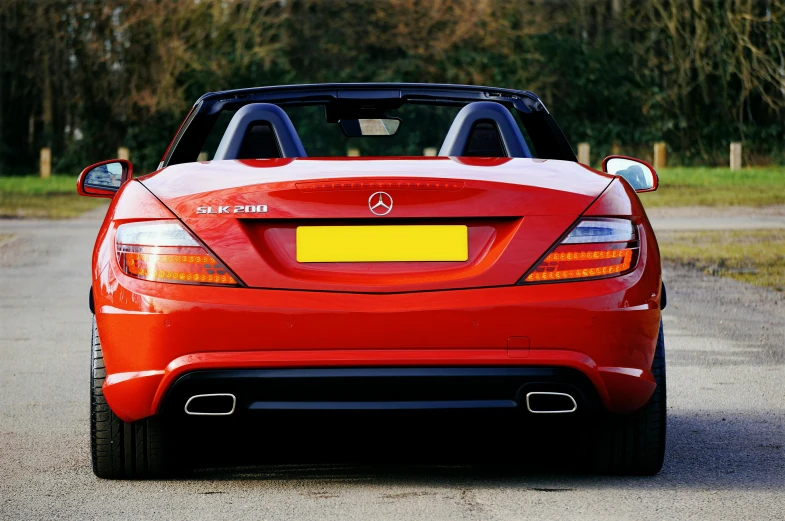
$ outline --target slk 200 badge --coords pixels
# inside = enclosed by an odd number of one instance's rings
[[[234,205],[236,206],[227,205],[223,206],[219,205],[220,206],[202,206],[198,207],[196,213],[199,214],[227,214],[234,213],[232,214],[243,213],[267,213],[267,205]]]

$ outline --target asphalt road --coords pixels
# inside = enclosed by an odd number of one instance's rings
[[[651,218],[652,226],[657,230],[690,231],[721,230],[769,229],[781,229],[785,228],[785,216],[740,216],[738,217],[701,217],[686,219],[675,217],[658,218],[656,217]]]
[[[668,447],[665,468],[650,479],[583,475],[549,457],[547,440],[520,447],[518,432],[495,431],[497,453],[516,446],[523,454],[546,454],[536,465],[519,465],[504,456],[481,463],[467,462],[461,448],[437,462],[389,458],[389,446],[348,452],[322,447],[310,462],[296,446],[265,447],[277,461],[238,468],[200,470],[183,480],[140,482],[102,481],[91,475],[88,446],[88,375],[90,316],[87,306],[90,253],[99,220],[94,216],[72,221],[0,221],[0,233],[16,233],[17,239],[0,246],[0,519],[181,519],[559,519],[784,519],[785,511],[785,297],[733,281],[672,269],[666,270],[670,304],[664,315],[669,391]],[[315,443],[330,426],[319,426],[310,434]],[[417,430],[403,445],[420,443]]]

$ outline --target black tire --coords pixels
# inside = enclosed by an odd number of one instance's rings
[[[594,472],[612,474],[639,475],[653,475],[661,470],[664,459],[666,431],[666,375],[663,328],[661,322],[652,368],[652,372],[657,384],[654,394],[646,405],[634,413],[627,415],[609,415],[595,419],[592,425],[589,448],[591,468]]]
[[[91,391],[90,396],[91,418],[91,455],[93,471],[97,477],[111,479],[142,479],[166,476],[167,470],[164,457],[164,429],[160,418],[154,416],[134,423],[124,422],[113,413],[106,401],[102,391],[102,387],[106,374],[100,341],[96,324],[93,316],[92,327],[91,372]]]

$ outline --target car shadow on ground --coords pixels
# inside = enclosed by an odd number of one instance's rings
[[[482,417],[452,422],[437,421],[395,422],[347,422],[343,421],[280,425],[265,423],[255,424],[240,438],[234,429],[201,430],[202,435],[191,438],[190,454],[197,467],[188,477],[197,480],[243,480],[342,483],[364,483],[412,486],[442,484],[452,486],[520,487],[546,491],[567,491],[576,487],[626,485],[635,480],[646,487],[746,488],[776,490],[785,489],[785,433],[783,417],[773,414],[767,416],[696,412],[673,414],[668,419],[668,443],[664,468],[658,475],[650,477],[600,476],[589,474],[581,458],[581,441],[586,432],[584,423],[559,419],[533,423],[502,422]]]

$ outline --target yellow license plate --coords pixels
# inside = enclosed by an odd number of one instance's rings
[[[302,263],[325,262],[358,262],[466,261],[468,257],[468,231],[465,225],[380,225],[376,226],[301,226],[296,228],[296,253],[297,261]]]

